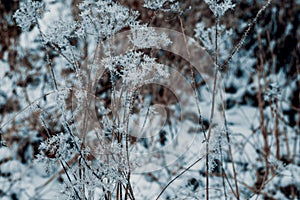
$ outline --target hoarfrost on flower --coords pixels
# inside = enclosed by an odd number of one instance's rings
[[[210,53],[214,52],[215,48],[215,42],[216,32],[215,27],[210,27],[206,28],[204,22],[200,22],[196,24],[195,33],[195,37],[199,39],[202,43],[208,52],[209,51]],[[226,59],[228,55],[227,55],[230,50],[232,49],[232,45],[231,38],[233,34],[233,33],[232,29],[228,29],[223,25],[219,25],[218,28],[217,32],[218,36],[218,50],[220,62]]]
[[[144,7],[154,10],[161,10],[165,12],[170,12],[168,11],[176,12],[180,12],[180,10],[179,3],[174,0],[145,0],[144,3]],[[168,8],[164,7],[168,4],[170,4]]]
[[[123,28],[134,22],[138,15],[138,11],[132,11],[126,7],[123,6],[110,0],[106,0],[104,1],[85,1],[79,5],[81,21],[79,30],[77,32],[78,36],[81,36],[89,34],[97,36],[101,38],[105,38],[111,36]]]
[[[171,41],[165,33],[159,34],[155,31],[155,29],[151,27],[147,27],[146,25],[133,24],[132,26],[131,24],[131,35],[129,38],[129,39],[133,44],[135,47],[140,48],[157,48],[170,45],[172,43]]]
[[[148,82],[152,81],[158,78],[168,77],[168,72],[165,65],[155,62],[155,59],[143,54],[140,52],[130,51],[125,54],[113,57],[106,58],[104,61],[105,66],[115,73],[123,79],[123,83],[129,84],[134,87],[140,84],[144,84]],[[116,67],[121,67],[121,71],[119,72]]]
[[[29,31],[29,30],[37,21],[37,19],[42,17],[42,15],[45,11],[45,6],[44,2],[40,2],[28,0],[29,1],[23,2],[21,2],[20,7],[14,14],[13,16],[15,19],[19,27],[21,27],[23,31]]]
[[[65,48],[65,47],[70,45],[70,38],[71,40],[74,36],[74,34],[73,34],[77,26],[76,22],[72,21],[57,20],[59,21],[55,21],[51,24],[47,30],[45,40],[45,42],[50,42],[48,43],[54,44],[60,47],[61,48]]]
[[[213,13],[217,18],[223,16],[226,11],[230,9],[233,9],[235,7],[235,3],[234,5],[231,0],[215,1],[217,0],[205,0],[205,1],[209,6],[209,7]]]
[[[66,160],[72,158],[74,155],[78,150],[76,147],[78,147],[82,144],[79,138],[75,136],[70,136],[72,135],[64,133],[60,133],[56,135],[41,143],[39,147],[40,152],[43,154],[48,153],[53,154],[53,158],[49,158],[49,162],[51,160],[55,162],[60,159],[62,159]],[[45,160],[47,157],[42,155],[40,155],[41,159],[43,156]]]

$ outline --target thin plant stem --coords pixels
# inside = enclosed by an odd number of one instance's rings
[[[220,155],[221,164],[222,170],[221,168],[222,179],[222,183],[223,187],[224,195],[225,200],[227,200],[226,186],[225,181],[225,170],[223,170],[224,159],[223,158],[223,153],[221,143],[221,141],[219,141],[219,145]],[[222,137],[221,135],[220,133],[220,137]]]
[[[237,174],[235,166],[235,162],[234,161],[232,152],[231,141],[230,136],[228,130],[228,126],[226,114],[226,109],[223,98],[222,91],[221,94],[221,98],[223,114],[225,130],[228,146],[229,156],[231,160],[233,172],[234,179],[235,183],[235,187],[236,191],[235,190],[236,196],[236,198],[239,200],[240,198],[239,194],[239,190],[237,178]],[[222,89],[225,90],[225,89],[226,88]]]
[[[226,59],[224,63],[220,66],[220,70],[224,69],[229,63],[234,55],[237,53],[244,43],[246,38],[249,34],[252,29],[257,22],[258,18],[262,15],[263,11],[265,11],[270,4],[271,4],[272,0],[267,0],[266,4],[260,9],[253,20],[249,23],[247,28],[243,35],[239,41],[235,46],[228,57]]]
[[[203,159],[205,155],[199,158],[194,162],[186,168],[179,174],[176,176],[165,186],[164,187],[156,198],[156,200],[158,200],[169,186],[177,179],[185,173],[196,164]]]
[[[209,141],[211,136],[213,120],[214,116],[215,104],[216,95],[217,87],[218,67],[218,31],[219,21],[218,17],[216,17],[215,28],[215,66],[216,66],[214,78],[213,89],[212,103],[211,110],[210,121],[207,138],[206,143],[206,200],[209,200]]]
[[[48,68],[49,68],[51,75],[51,77],[55,88],[58,92],[58,87],[54,71],[52,66],[52,62],[51,61],[48,53],[46,52],[46,59]],[[44,35],[42,31],[39,23],[37,17],[35,17],[36,24],[39,32],[39,34],[42,40],[44,40]],[[46,47],[43,41],[42,44],[43,48],[47,51]]]
[[[62,166],[65,173],[70,183],[72,183],[72,181],[68,173],[66,168],[61,160],[60,159],[61,166]],[[80,199],[81,199],[79,194],[77,190],[76,191],[75,187],[72,187],[74,191],[74,192],[79,200]]]
[[[199,101],[200,97],[197,86],[196,85],[196,81],[194,72],[191,66],[190,65],[191,78],[192,86],[194,91],[194,95],[196,103],[197,109],[199,116],[199,122],[197,123],[200,123],[202,132],[203,132],[204,139],[207,140],[207,137],[203,127],[204,127],[203,120],[201,113],[200,107],[199,105]],[[188,45],[185,32],[183,25],[183,23],[181,18],[179,15],[178,19],[179,18],[181,29],[183,36],[183,37],[185,44],[188,57],[189,60],[191,58],[190,53],[188,46]]]
[[[268,136],[267,125],[265,125],[264,108],[264,101],[262,100],[263,88],[261,83],[260,82],[261,77],[262,79],[262,74],[260,74],[264,72],[264,62],[261,54],[260,53],[259,59],[260,63],[258,67],[257,74],[258,86],[258,90],[257,97],[259,106],[260,120],[260,128],[263,136],[264,142],[264,150],[265,156],[264,154],[265,164],[265,171],[263,179],[260,188],[258,189],[259,193],[263,188],[264,186],[264,182],[267,180],[269,167],[268,156],[269,158],[270,149],[268,143]],[[259,46],[261,49],[261,39],[259,33],[258,36]],[[258,199],[259,196],[258,195],[256,199]]]

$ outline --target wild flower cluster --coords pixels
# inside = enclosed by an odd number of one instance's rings
[[[121,5],[111,0],[106,0],[104,1],[85,1],[81,3],[78,7],[81,11],[79,15],[81,19],[80,20],[81,22],[80,27],[77,32],[78,37],[79,36],[92,35],[96,36],[100,38],[104,38],[112,36],[124,27],[125,27],[134,22],[138,15],[136,11],[129,10],[128,8]]]
[[[126,54],[109,58],[104,60],[104,66],[109,69],[111,73],[113,73],[117,76],[121,77],[124,85],[130,85],[130,87],[135,88],[142,85],[149,83],[156,79],[165,78],[169,75],[165,69],[166,67],[162,64],[155,63],[155,59],[143,54],[144,53],[134,51],[130,51],[126,53]],[[117,67],[121,67],[121,69],[117,71]]]
[[[128,151],[127,146],[129,134],[126,129],[126,120],[116,121],[109,116],[113,112],[103,105],[99,109],[102,116],[101,129],[90,130],[86,133],[82,133],[70,122],[83,113],[79,113],[80,107],[85,105],[89,95],[83,86],[87,75],[84,70],[79,70],[78,66],[80,54],[72,43],[73,40],[93,39],[101,43],[113,36],[124,27],[130,27],[131,33],[129,39],[134,48],[120,55],[113,56],[109,52],[105,52],[106,57],[101,62],[111,76],[111,82],[116,86],[118,78],[123,81],[119,88],[115,87],[113,101],[117,102],[117,98],[121,99],[120,105],[114,104],[114,106],[121,106],[125,109],[123,115],[126,119],[131,113],[131,102],[135,94],[136,88],[155,80],[168,77],[168,73],[164,65],[157,63],[155,59],[137,50],[154,47],[171,45],[171,42],[165,34],[160,35],[146,25],[142,25],[137,21],[138,13],[111,0],[99,1],[86,1],[78,4],[79,14],[78,22],[71,19],[55,20],[43,33],[40,28],[37,19],[42,17],[42,13],[45,9],[45,4],[43,3],[29,1],[22,5],[14,16],[18,25],[27,31],[32,26],[37,25],[41,36],[43,45],[52,47],[58,51],[76,73],[78,79],[74,89],[58,85],[54,94],[58,107],[59,119],[64,131],[53,135],[48,135],[49,138],[39,145],[38,161],[46,163],[49,167],[48,171],[55,170],[55,164],[59,163],[65,172],[67,180],[65,194],[65,198],[102,198],[108,194],[112,194],[119,185],[129,187],[128,177],[130,164],[126,155]],[[68,110],[67,99],[70,92],[74,92],[77,104],[73,113]],[[33,111],[41,114],[40,118],[45,129],[51,129],[47,122],[47,115],[38,107]],[[79,165],[72,166],[70,162],[79,162]],[[121,141],[113,136],[119,136]],[[162,4],[154,9],[161,8]],[[149,7],[151,2],[147,2]],[[102,192],[97,191],[101,188]],[[87,192],[82,193],[83,189]]]
[[[172,41],[169,39],[165,33],[160,34],[156,32],[153,28],[149,27],[146,25],[141,25],[137,23],[133,24],[131,24],[130,27],[131,34],[129,39],[132,44],[137,48],[139,49],[148,48],[155,48],[160,47],[167,46],[171,45]]]
[[[69,47],[70,45],[70,40],[71,40],[76,37],[74,34],[74,33],[77,29],[77,25],[78,26],[76,22],[72,21],[57,20],[52,23],[47,30],[47,31],[45,34],[45,43],[49,43],[55,45],[61,49],[64,49]]]
[[[205,1],[209,6],[214,15],[214,16],[218,18],[223,16],[227,10],[232,9],[235,7],[235,3],[234,5],[231,0],[205,0]]]
[[[200,40],[203,45],[206,49],[206,50],[212,54],[214,54],[216,45],[216,39],[215,41],[216,35],[216,27],[205,27],[205,24],[202,22],[196,24],[195,33],[195,37]],[[228,28],[228,31],[224,25],[221,25],[217,27],[218,41],[217,41],[219,57],[220,61],[225,61],[228,55],[228,53],[233,46],[231,40],[233,36],[233,30]]]
[[[23,31],[29,31],[30,28],[37,23],[37,20],[42,17],[43,13],[46,11],[44,2],[40,2],[28,0],[29,1],[21,2],[20,8],[15,12],[14,17],[16,20],[17,24],[21,27]]]

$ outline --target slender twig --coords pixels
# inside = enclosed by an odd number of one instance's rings
[[[218,31],[219,21],[218,17],[216,17],[215,26],[215,64],[216,68],[215,70],[213,88],[212,103],[211,110],[210,121],[207,138],[206,143],[206,200],[209,200],[209,142],[211,135],[213,122],[215,107],[215,102],[217,90],[217,86],[218,68]]]
[[[200,130],[202,130],[203,134],[205,140],[207,140],[206,132],[205,131],[203,127],[204,127],[204,124],[199,104],[200,96],[196,83],[196,80],[195,75],[193,69],[190,64],[190,69],[192,86],[194,91],[194,95],[196,103],[197,109],[199,116],[199,122],[201,126]],[[188,46],[187,40],[184,27],[183,26],[183,22],[180,16],[178,16],[180,23],[181,29],[183,36],[188,57],[189,61],[191,59],[190,52]]]
[[[226,180],[228,185],[229,185],[229,187],[234,196],[237,197],[237,196],[232,185],[231,184],[227,175],[225,172],[225,170],[222,166],[222,176],[224,176]]]
[[[247,185],[247,184],[241,181],[239,181],[240,183],[241,184],[245,186],[249,189],[252,190],[253,193],[249,196],[248,197],[247,199],[252,199],[253,196],[257,194],[257,195],[262,194],[262,191],[259,189],[258,191],[257,189]],[[281,173],[277,172],[273,174],[272,175],[269,179],[264,180],[262,184],[262,187],[264,187],[273,180],[276,176],[280,174]]]
[[[203,159],[205,155],[199,158],[194,162],[186,168],[180,173],[176,176],[165,186],[164,187],[156,198],[156,200],[158,200],[169,186],[177,179],[185,173],[196,164]]]
[[[298,154],[299,150],[297,150],[297,147],[300,147],[300,139],[299,141],[300,133],[299,128],[300,126],[300,105],[298,105],[299,107],[295,109],[297,109],[297,115],[298,115],[296,123],[294,144],[293,145],[293,151],[292,160],[294,163],[294,160]],[[297,74],[299,77],[300,73],[300,65],[296,65],[297,67]],[[298,81],[298,88],[300,88],[300,81]],[[298,99],[300,99],[300,91],[298,94]]]
[[[61,166],[62,166],[65,173],[70,183],[72,183],[72,181],[68,173],[66,168],[61,160],[60,159]],[[80,199],[81,199],[79,194],[75,187],[72,187],[72,189],[73,189],[75,193],[79,200]]]
[[[258,18],[262,15],[263,11],[265,11],[267,7],[271,4],[272,0],[267,0],[267,2],[258,12],[253,20],[251,21],[243,35],[239,41],[235,46],[228,57],[226,58],[225,62],[221,65],[219,69],[221,70],[225,68],[229,63],[234,55],[237,53],[244,43],[246,38],[254,26],[257,22]]]
[[[49,55],[47,51],[46,45],[44,44],[45,42],[44,35],[42,31],[39,23],[37,17],[35,17],[36,24],[41,38],[43,40],[42,45],[46,52],[44,53],[46,53],[46,57],[47,65],[50,71],[53,83],[56,90],[58,90],[58,87],[55,75]]]
[[[233,157],[231,143],[230,135],[229,135],[227,119],[226,114],[226,109],[225,104],[223,98],[222,91],[220,95],[221,98],[223,114],[225,130],[228,146],[229,156],[231,160],[233,172],[234,180],[235,181],[236,197],[238,200],[240,199],[239,194],[239,190],[237,178],[237,174],[235,166],[235,163]],[[223,88],[223,91],[225,91],[225,88]]]
[[[279,160],[280,160],[280,140],[279,123],[279,118],[278,101],[275,97],[274,101],[275,107],[275,120],[274,129],[275,133],[276,147],[276,159]]]
[[[264,148],[265,156],[264,154],[265,164],[265,171],[263,179],[260,187],[258,191],[260,191],[262,190],[264,186],[264,182],[267,180],[269,167],[268,157],[269,157],[270,150],[268,142],[268,132],[266,127],[268,127],[269,126],[265,125],[264,106],[264,101],[262,100],[263,88],[261,83],[260,80],[262,77],[262,73],[264,73],[264,61],[261,54],[259,56],[259,60],[260,62],[257,70],[258,90],[257,97],[259,106],[260,120],[260,128],[263,136],[264,142]],[[260,50],[262,51],[261,39],[260,34],[258,34],[258,38],[259,46]]]
[[[65,171],[66,170],[62,169],[61,170],[57,172],[49,178],[46,182],[41,185],[35,188],[37,189],[34,190],[38,191],[40,190],[46,186],[50,183],[58,176],[64,173]],[[78,155],[80,154],[76,154],[68,161],[68,165],[70,165],[74,163],[75,163],[78,158]],[[61,160],[60,161],[61,163]]]
[[[42,99],[46,96],[48,96],[52,94],[56,93],[56,91],[52,91],[47,93],[41,97],[38,98],[33,101],[28,105],[18,112],[12,117],[5,122],[6,123],[1,124],[1,125],[0,129],[4,128],[6,126],[11,122],[17,117],[32,106],[33,105],[38,102],[38,101]],[[65,89],[60,90],[62,91]]]
[[[223,187],[224,195],[225,200],[227,200],[226,186],[225,181],[225,176],[226,174],[224,169],[223,166],[224,165],[223,152],[221,144],[221,138],[219,141],[219,146],[220,156],[221,164],[222,170],[221,168],[222,172],[222,183]],[[220,137],[222,137],[221,133],[220,132]]]

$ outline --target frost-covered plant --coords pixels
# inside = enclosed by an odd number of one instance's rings
[[[47,157],[47,153],[53,162],[57,162],[58,160],[63,158],[67,160],[71,158],[77,153],[78,149],[75,149],[79,147],[80,147],[82,143],[78,137],[74,136],[74,138],[71,136],[64,133],[60,133],[56,135],[41,143],[39,147],[40,152],[41,152],[44,157]]]
[[[122,55],[109,58],[104,60],[104,66],[110,70],[110,72],[114,73],[122,78],[122,83],[128,86],[129,84],[131,88],[135,88],[139,85],[150,83],[156,79],[162,78],[166,78],[169,74],[163,69],[166,68],[163,64],[159,64],[155,62],[155,59],[143,54],[144,53],[134,51],[130,51],[127,53]],[[121,69],[117,70],[117,67],[121,67]]]
[[[213,28],[206,28],[204,24],[200,22],[196,24],[195,33],[195,37],[199,39],[203,44],[206,49],[213,55],[216,68],[214,69],[215,71],[213,91],[213,97],[211,109],[210,123],[214,123],[212,122],[215,121],[214,116],[216,100],[218,96],[222,97],[222,92],[223,92],[217,84],[219,78],[218,74],[220,69],[220,63],[224,62],[228,58],[229,52],[232,47],[230,39],[230,35],[232,35],[232,30],[226,30],[225,26],[220,25],[220,19],[228,9],[234,9],[234,4],[229,0],[222,1],[214,0],[205,0],[215,17],[215,24]],[[218,171],[223,175],[223,155],[222,151],[223,147],[222,143],[227,137],[226,145],[228,146],[230,159],[233,160],[229,133],[226,119],[225,108],[223,105],[220,109],[223,114],[224,120],[225,134],[219,134],[219,139],[218,145],[212,145],[212,140],[215,136],[212,125],[208,128],[208,132],[206,138],[206,187],[206,199],[208,200],[210,196],[209,188],[210,184],[209,172],[211,172],[217,165],[216,160],[220,160]],[[239,196],[238,181],[237,183],[234,161],[232,161],[233,173],[236,188],[235,193],[238,200]],[[223,177],[223,187],[224,193],[226,193],[225,182]],[[221,94],[217,94],[219,91]]]
[[[215,17],[219,18],[220,17],[224,15],[227,10],[232,9],[235,7],[235,4],[232,3],[232,0],[205,0],[205,1],[209,6],[209,7],[213,13]]]
[[[116,33],[123,28],[134,22],[138,15],[138,13],[111,0],[101,0],[97,1],[87,0],[79,4],[80,14],[79,13],[80,19],[80,29],[75,33],[79,36],[92,35],[99,37],[103,39],[104,38],[109,37]]]
[[[200,40],[202,44],[203,44],[207,51],[214,55],[215,54],[216,40],[215,41],[216,36],[216,32],[215,27],[205,27],[205,24],[202,22],[200,22],[196,24],[195,33],[195,37]],[[233,34],[233,33],[232,29],[228,29],[223,25],[219,25],[218,28],[217,32],[218,36],[218,50],[219,58],[221,62],[225,60],[229,54],[229,52],[232,48],[233,46],[231,41]]]
[[[44,50],[55,87],[54,98],[58,115],[54,117],[49,114],[44,113],[38,104],[33,104],[34,112],[40,112],[40,120],[47,133],[46,139],[39,147],[38,161],[58,166],[53,170],[63,170],[64,188],[62,192],[67,199],[119,199],[123,196],[127,199],[134,199],[131,183],[131,170],[135,164],[130,153],[131,144],[136,142],[134,136],[138,135],[145,130],[144,122],[140,123],[143,127],[139,130],[131,128],[130,120],[136,120],[137,116],[134,112],[133,105],[140,87],[161,80],[166,80],[169,76],[167,66],[160,63],[146,53],[151,48],[158,49],[163,46],[171,45],[172,41],[164,34],[159,33],[145,24],[138,22],[138,12],[130,9],[117,1],[109,0],[83,0],[78,6],[78,21],[71,19],[57,19],[43,32],[38,26],[41,43]],[[218,1],[214,0],[205,0],[216,17],[216,26],[206,28],[203,22],[196,24],[195,35],[215,58],[216,65],[222,64],[228,57],[233,46],[231,42],[232,30],[219,24],[219,20],[227,10],[235,8],[231,0]],[[233,173],[227,177],[233,177],[237,188],[237,182],[234,161],[230,147],[230,139],[225,116],[224,121],[225,131],[214,130],[214,105],[212,105],[212,115],[208,127],[208,131],[203,130],[207,145],[207,178],[209,173],[214,171],[216,166],[220,167],[220,172],[225,173],[223,167],[223,154],[229,153],[229,158],[232,162]],[[94,98],[103,100],[97,110],[99,127],[89,129],[89,114],[86,109],[89,105],[89,96],[95,96],[100,94],[90,94],[88,88],[84,88],[86,80],[90,81],[90,77],[98,77],[96,71],[99,66],[103,66],[109,75],[110,90],[111,100],[105,93]],[[45,3],[28,0],[22,4],[14,16],[19,26],[26,32],[36,24],[39,25],[39,19],[45,11]],[[98,54],[84,60],[78,59],[83,55],[88,56],[94,49],[105,43],[105,40],[115,39],[114,36],[121,31],[129,28],[131,33],[128,39],[131,44],[119,55],[115,55],[110,44]],[[172,0],[145,0],[143,6],[156,11],[160,10],[164,12],[172,11],[180,13],[179,2]],[[54,65],[60,62],[62,56],[75,72],[74,76],[67,77],[75,88],[61,81],[66,77],[56,76],[62,70]],[[175,174],[172,167],[166,169],[166,173],[163,177],[158,172],[156,176],[168,179]],[[148,100],[146,108],[141,112],[145,117],[153,111]],[[76,100],[77,106],[73,111],[68,103],[71,95]],[[163,162],[158,164],[165,165],[164,154],[159,151],[159,142],[154,148],[158,153]],[[46,122],[51,117],[59,121],[57,126],[53,127]],[[161,143],[168,139],[161,130],[160,137]],[[77,116],[84,116],[84,121],[75,121]],[[53,49],[59,54],[49,55]],[[145,147],[151,142],[157,142],[152,140],[144,143]],[[97,59],[100,54],[106,56],[102,59]],[[219,81],[216,70],[215,83]],[[239,194],[238,188],[231,193]],[[84,127],[78,130],[76,125]],[[275,91],[271,91],[270,96],[274,95]],[[192,152],[193,156],[200,152]],[[209,190],[209,183],[205,189]],[[81,113],[80,106],[84,108]],[[222,163],[216,163],[217,159]],[[181,164],[185,162],[182,158]]]
[[[141,25],[136,20],[138,13],[111,0],[95,1],[86,0],[79,4],[79,21],[67,19],[54,21],[44,32],[38,27],[40,38],[44,49],[53,48],[62,56],[76,73],[76,88],[72,89],[59,84],[49,56],[46,51],[48,66],[51,71],[55,89],[54,94],[57,105],[56,111],[60,115],[56,116],[63,131],[58,134],[52,135],[52,127],[47,124],[47,117],[38,104],[33,103],[31,107],[40,114],[40,118],[48,137],[39,147],[38,161],[46,163],[49,167],[49,171],[60,169],[54,166],[58,164],[65,172],[65,183],[66,189],[63,193],[69,198],[102,198],[108,195],[116,196],[116,191],[122,191],[121,187],[130,191],[130,166],[134,166],[128,156],[128,139],[131,134],[128,130],[128,122],[131,114],[132,102],[137,88],[144,84],[150,83],[158,79],[166,78],[168,74],[164,65],[158,63],[152,58],[136,49],[151,48],[170,44],[171,42],[165,34],[161,35],[145,25]],[[76,129],[76,125],[81,126],[81,121],[74,126],[73,122],[80,113],[78,108],[86,105],[88,98],[88,91],[83,88],[85,79],[89,76],[88,71],[79,68],[80,63],[75,46],[71,43],[71,39],[90,41],[91,37],[100,44],[105,40],[113,36],[125,27],[130,27],[131,33],[129,40],[135,47],[120,55],[112,56],[109,51],[103,52],[108,57],[100,61],[112,76],[111,81],[114,86],[113,95],[116,104],[118,98],[122,101],[118,104],[122,109],[124,118],[117,120],[119,115],[109,116],[117,114],[106,108],[99,110],[103,116],[100,129],[89,130],[81,133],[82,129]],[[41,17],[41,11],[45,4],[29,1],[25,4],[15,14],[16,21],[21,28],[28,31],[31,26],[38,24],[37,18]],[[73,111],[68,109],[67,99],[72,91],[78,107]],[[116,85],[119,77],[121,81],[122,85]],[[92,134],[97,137],[90,137]],[[131,190],[129,195],[133,195]]]
[[[170,11],[174,12],[178,12],[180,11],[180,7],[178,2],[176,1],[178,0],[145,0],[144,3],[144,7],[154,10],[161,10],[165,12],[169,12]],[[167,5],[165,4],[170,4],[169,7],[170,8],[164,7]]]
[[[45,34],[45,38],[44,38],[46,43],[50,43],[56,45],[60,48],[68,48],[70,45],[70,40],[77,37],[74,34],[78,26],[77,23],[78,22],[72,21],[56,20],[58,21],[54,21],[48,28],[46,33]]]
[[[165,33],[160,34],[155,31],[154,28],[149,27],[145,24],[141,25],[139,23],[135,23],[130,25],[131,30],[131,34],[129,39],[132,44],[137,48],[139,49],[148,48],[156,48],[170,45],[172,43]]]
[[[225,138],[227,137],[226,134],[227,134],[225,130],[221,130],[217,127],[213,130],[213,134],[214,136],[211,140],[209,144],[210,146],[209,148],[211,151],[209,155],[209,172],[214,172],[212,171],[218,170],[218,171],[220,174],[223,166],[219,164],[222,164],[223,160],[224,153],[223,150],[226,149],[229,144],[228,145],[228,140]],[[219,163],[216,162],[218,161]],[[217,167],[218,169],[215,168]]]
[[[37,23],[37,20],[42,17],[43,13],[46,11],[44,2],[33,1],[31,0],[26,0],[25,2],[21,2],[20,8],[17,10],[13,16],[15,19],[17,23],[22,29],[24,31],[29,31],[30,28]]]

